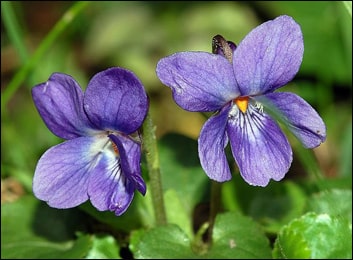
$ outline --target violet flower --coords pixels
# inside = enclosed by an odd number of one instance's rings
[[[97,73],[90,81],[84,94],[79,85],[71,76],[59,73],[53,73],[47,82],[35,86],[32,90],[33,99],[37,109],[48,128],[56,135],[66,141],[51,148],[45,152],[39,160],[35,170],[33,182],[33,193],[39,199],[45,201],[52,207],[59,208],[70,208],[80,205],[89,199],[94,207],[101,211],[110,210],[119,216],[125,212],[133,199],[135,189],[144,195],[146,191],[146,186],[141,174],[140,164],[141,152],[140,143],[131,136],[139,129],[143,122],[148,109],[148,99],[140,80],[131,72],[125,69],[114,67]]]
[[[292,160],[292,149],[286,137],[269,111],[277,111],[281,119],[306,148],[315,148],[326,139],[326,128],[324,122],[318,114],[309,104],[296,94],[287,92],[273,92],[291,81],[299,70],[302,60],[304,50],[302,33],[300,27],[291,17],[284,15],[262,24],[250,32],[240,43],[237,48],[235,44],[226,41],[220,36],[214,37],[213,54],[205,52],[180,52],[164,58],[158,62],[156,72],[162,83],[171,88],[174,100],[182,108],[189,111],[208,112],[217,112],[205,122],[198,139],[198,148],[201,165],[206,173],[210,178],[219,182],[223,182],[231,179],[231,173],[224,150],[228,143],[243,179],[251,185],[266,186],[272,178],[277,181],[282,179],[289,170]]]

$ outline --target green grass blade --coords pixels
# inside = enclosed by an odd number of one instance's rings
[[[49,48],[55,41],[58,37],[67,27],[74,19],[90,2],[84,1],[79,1],[74,4],[62,17],[44,39],[33,55],[24,66],[22,66],[18,72],[14,76],[10,82],[1,95],[1,113],[4,114],[4,108],[10,99],[16,91],[26,78],[31,71],[39,62],[43,56]]]
[[[22,63],[23,64],[28,59],[29,55],[23,40],[23,33],[16,18],[13,10],[12,3],[7,1],[3,1],[2,3],[1,1],[1,13],[2,19],[10,40],[13,44],[17,50]]]

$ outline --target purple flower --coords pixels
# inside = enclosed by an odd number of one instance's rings
[[[97,73],[90,81],[84,94],[79,85],[71,76],[59,73],[53,73],[47,82],[35,86],[32,90],[33,99],[37,109],[48,128],[56,135],[66,141],[47,150],[39,160],[35,170],[33,182],[33,192],[38,199],[45,201],[52,207],[59,208],[70,208],[80,205],[89,199],[94,207],[101,211],[109,210],[114,211],[116,215],[121,215],[126,211],[132,200],[136,189],[144,195],[146,191],[146,186],[141,174],[140,164],[141,152],[140,143],[131,136],[137,131],[143,122],[148,109],[148,100],[142,84],[132,72],[116,67]]]
[[[175,102],[184,109],[190,111],[209,112],[217,111],[206,122],[201,131],[198,141],[199,158],[202,166],[209,178],[221,182],[231,180],[231,174],[224,150],[229,142],[233,156],[245,181],[252,185],[266,186],[271,178],[277,181],[282,179],[288,171],[292,161],[292,149],[286,137],[274,119],[271,112],[277,112],[293,134],[301,141],[306,148],[314,148],[326,139],[326,127],[318,113],[305,101],[294,93],[274,91],[290,82],[298,71],[301,64],[304,50],[302,33],[300,27],[291,17],[284,15],[262,24],[250,32],[240,43],[237,48],[232,42],[227,42],[220,36],[215,36],[213,44],[213,54],[204,52],[180,52],[164,58],[158,62],[156,72],[162,83],[171,88]]]

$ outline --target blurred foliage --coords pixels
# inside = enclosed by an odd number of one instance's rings
[[[150,256],[160,240],[150,241],[150,237],[158,236],[170,242],[175,240],[168,235],[173,232],[181,238],[176,245],[170,243],[158,256],[165,257],[168,249],[176,251],[176,256],[201,257],[190,252],[189,243],[193,244],[194,234],[201,225],[193,225],[205,219],[208,208],[200,210],[209,198],[209,183],[198,163],[196,139],[205,120],[203,115],[182,110],[172,100],[170,89],[162,85],[154,72],[159,58],[181,51],[199,50],[211,52],[211,40],[214,35],[220,34],[238,44],[248,32],[259,24],[282,14],[290,15],[300,24],[304,37],[304,59],[298,74],[283,90],[295,92],[309,102],[319,112],[327,126],[327,141],[314,150],[305,150],[293,136],[288,135],[293,148],[294,156],[292,167],[283,182],[271,183],[267,188],[251,187],[240,178],[234,165],[235,178],[223,185],[222,196],[223,211],[240,211],[244,216],[221,214],[214,231],[225,235],[229,240],[220,242],[229,245],[222,257],[233,257],[231,232],[227,232],[227,220],[233,219],[239,226],[232,226],[233,232],[253,232],[259,223],[270,240],[279,234],[273,257],[280,257],[294,249],[297,233],[318,218],[330,221],[341,231],[347,229],[342,241],[349,237],[348,221],[352,221],[351,211],[352,159],[352,27],[351,6],[339,1],[266,1],[226,2],[220,1],[198,2],[90,1],[53,43],[28,73],[22,83],[1,112],[1,193],[2,257],[25,258],[33,248],[42,247],[31,258],[85,257],[90,258],[118,258],[119,254],[129,259],[132,253],[139,257]],[[150,98],[150,112],[156,125],[160,151],[162,176],[169,213],[175,204],[178,211],[170,213],[171,225],[147,233],[142,228],[153,226],[150,197],[136,196],[130,209],[119,219],[108,212],[98,212],[87,203],[78,209],[57,211],[36,200],[32,193],[32,178],[38,158],[50,147],[62,141],[47,129],[34,106],[30,91],[33,86],[46,81],[53,72],[61,72],[74,76],[84,90],[93,74],[112,66],[120,66],[134,71],[143,83]],[[5,25],[2,1],[1,51],[1,86],[2,96],[13,78],[35,52],[43,40],[74,2],[66,1],[16,1],[11,3],[17,40],[9,33],[9,27]],[[320,247],[311,242],[320,227],[312,226],[313,233],[308,231],[300,237],[300,243],[308,246],[307,251],[301,251],[292,257],[346,257],[345,252],[324,251],[318,254]],[[267,257],[270,251],[261,232],[260,248],[253,256]],[[216,257],[224,244],[218,244],[206,257]],[[253,240],[243,248],[250,251],[257,246]],[[328,226],[323,235],[330,236],[334,231]],[[241,230],[239,225],[249,224],[249,230]],[[55,228],[48,234],[43,231],[47,226]],[[135,229],[130,245],[129,231]],[[278,252],[279,246],[288,251]],[[335,212],[342,212],[339,217]]]

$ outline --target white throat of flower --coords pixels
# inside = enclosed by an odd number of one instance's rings
[[[247,98],[240,101],[240,102],[236,99],[232,101],[232,103],[231,108],[229,112],[228,117],[232,121],[237,118],[238,118],[241,113],[243,116],[250,115],[255,112],[256,113],[264,114],[263,113],[263,105],[260,103],[251,99]]]

